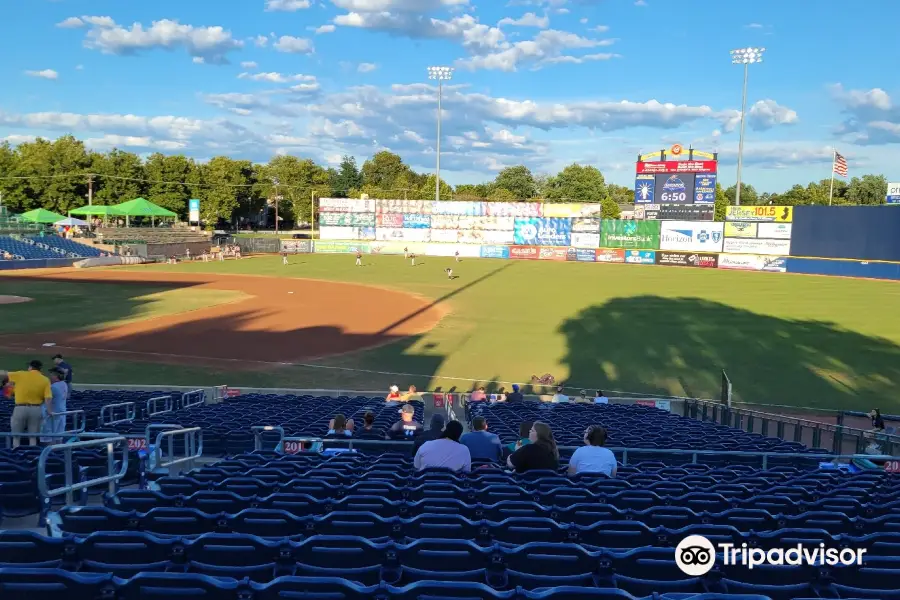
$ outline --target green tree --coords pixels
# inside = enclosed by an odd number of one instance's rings
[[[357,165],[355,157],[348,155],[344,155],[339,167],[331,179],[331,193],[333,197],[343,198],[357,196],[363,184],[363,177]]]
[[[606,219],[618,219],[621,215],[621,210],[618,204],[611,198],[607,196],[601,200],[601,218]]]
[[[602,173],[593,166],[585,166],[573,164],[566,167],[558,174],[548,180],[545,192],[545,199],[554,202],[569,202],[600,203],[605,199],[609,198],[607,187]]]
[[[537,188],[535,180],[530,170],[522,164],[517,166],[507,167],[500,171],[493,182],[494,187],[504,189],[512,193],[513,197],[518,200],[528,200],[534,198],[536,194]]]
[[[628,187],[615,184],[607,184],[607,190],[610,198],[614,200],[617,205],[634,204],[634,189]]]
[[[727,208],[730,204],[725,192],[720,184],[716,182],[715,205],[714,219],[717,221],[726,221]]]
[[[504,188],[498,187],[493,187],[490,192],[487,199],[493,202],[513,202],[519,199],[510,191]]]
[[[399,198],[405,189],[409,193],[421,185],[424,181],[415,181],[409,167],[404,164],[400,156],[388,151],[380,151],[364,162],[361,172],[364,191],[369,190],[370,196],[377,198]]]
[[[757,192],[753,186],[742,182],[741,200],[740,198],[741,205],[755,205],[759,204],[759,197]],[[736,198],[736,185],[732,185],[724,191],[730,205],[734,205]]]
[[[884,204],[886,199],[888,183],[886,178],[882,175],[877,175],[867,174],[860,178],[854,177],[850,182],[847,195],[850,204],[867,205],[877,205]]]
[[[467,200],[471,201],[486,200],[492,191],[490,184],[461,184],[456,187],[453,197],[456,200]]]
[[[215,225],[219,219],[231,220],[235,211],[243,204],[247,205],[253,193],[251,189],[252,162],[242,160],[234,160],[224,156],[216,156],[203,166],[202,172],[203,192],[194,197],[201,199],[201,218],[209,225]]]
[[[180,182],[189,182],[193,179],[192,174],[198,168],[193,160],[181,155],[173,155],[169,156],[159,153],[154,153],[147,160],[144,168],[148,181],[146,195],[147,199],[178,214],[183,218],[187,217],[188,201],[192,196],[190,187]]]
[[[436,179],[434,174],[426,176],[424,183],[416,189],[415,195],[410,194],[408,198],[420,200],[434,200],[436,195],[435,192],[435,183]],[[444,200],[449,200],[454,198],[453,192],[453,188],[442,179],[440,185],[440,197]]]
[[[135,199],[144,195],[146,186],[146,173],[140,157],[133,153],[121,151],[115,148],[107,153],[90,153],[90,171],[94,176],[94,189],[92,202],[101,205],[112,205]]]
[[[25,182],[14,178],[20,173],[19,164],[19,156],[9,143],[4,141],[0,143],[0,195],[3,205],[15,210],[20,210],[28,199],[24,189]]]

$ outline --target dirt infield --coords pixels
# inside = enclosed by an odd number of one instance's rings
[[[377,346],[431,330],[444,315],[444,310],[426,299],[401,292],[353,284],[256,276],[110,271],[66,271],[52,270],[14,276],[78,282],[98,282],[97,308],[100,315],[103,309],[102,283],[171,285],[177,287],[194,286],[207,289],[238,291],[248,295],[246,299],[189,312],[116,325],[104,330],[49,332],[0,336],[0,348],[37,350],[46,344],[78,354],[120,359],[183,364],[210,364],[233,360],[235,367],[298,362]]]

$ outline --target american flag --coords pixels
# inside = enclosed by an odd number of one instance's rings
[[[848,177],[848,168],[846,159],[841,155],[835,152],[834,156],[833,167],[833,172],[838,175],[842,177]]]

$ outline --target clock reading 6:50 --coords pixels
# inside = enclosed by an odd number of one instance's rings
[[[664,203],[671,203],[684,202],[687,198],[687,194],[684,192],[663,192],[660,196],[660,200]]]

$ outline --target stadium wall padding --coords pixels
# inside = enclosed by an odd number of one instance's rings
[[[892,261],[900,261],[900,207],[888,206],[796,206],[794,212],[790,256]]]
[[[787,259],[787,273],[879,279],[900,280],[900,263],[820,259],[791,257]]]
[[[0,270],[10,270],[67,267],[71,266],[76,262],[82,260],[81,258],[61,258],[59,259],[40,259],[18,260],[0,260]]]

